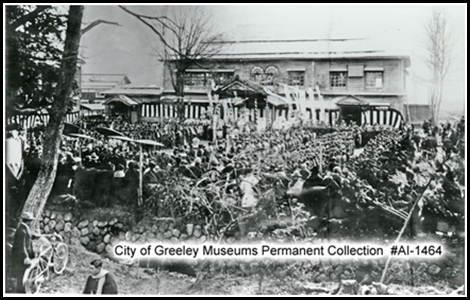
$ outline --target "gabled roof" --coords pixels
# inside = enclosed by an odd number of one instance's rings
[[[130,79],[124,74],[81,74],[81,82],[82,88],[86,88],[101,87],[101,86],[110,88],[119,85],[125,85],[131,83]]]
[[[83,83],[82,81],[82,89],[87,89],[104,88],[108,88],[110,89],[116,86],[116,83],[114,82],[87,82]]]
[[[289,102],[286,98],[270,91],[263,86],[255,82],[248,80],[243,80],[236,76],[235,79],[214,91],[216,93],[228,95],[233,94],[238,100],[235,101],[235,105],[240,104],[249,98],[239,98],[238,92],[242,92],[247,91],[251,93],[257,94],[261,96],[269,103],[276,106],[285,105]]]
[[[126,85],[124,86],[118,86],[112,89],[102,92],[103,94],[110,95],[117,95],[121,94],[126,95],[150,95],[154,96],[156,95],[158,96],[162,94],[163,88],[159,87],[155,85],[139,86],[130,85]]]
[[[230,90],[249,91],[262,94],[263,95],[267,95],[267,94],[263,86],[251,81],[247,80],[243,80],[241,79],[237,76],[235,79],[216,89],[215,93],[220,92],[224,92]]]

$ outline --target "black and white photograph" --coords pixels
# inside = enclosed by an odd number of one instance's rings
[[[283,297],[336,296],[350,297],[367,296],[467,296],[466,186],[467,4],[251,4],[241,3],[189,4],[8,4],[4,4],[4,213],[3,296],[83,296],[87,295],[216,297],[221,296]]]

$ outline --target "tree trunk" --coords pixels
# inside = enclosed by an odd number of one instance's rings
[[[441,106],[443,96],[443,92],[444,84],[442,77],[440,77],[439,82],[439,89],[437,101],[436,114],[435,121],[437,122],[434,124],[438,125],[439,121],[439,114]]]
[[[78,51],[81,35],[80,31],[84,6],[70,6],[69,13],[64,50],[60,71],[61,75],[56,90],[51,110],[49,111],[50,119],[45,131],[42,158],[39,174],[37,179],[30,192],[23,208],[23,212],[31,212],[36,218],[33,228],[37,226],[38,216],[40,216],[52,189],[56,176],[60,145],[62,138],[62,132],[64,125],[65,118],[70,98],[74,76],[76,71]]]
[[[431,99],[430,103],[431,113],[431,118],[432,124],[436,124],[437,120],[438,106],[437,108],[438,101],[439,89],[439,85],[437,79],[434,78],[432,81],[431,86]]]

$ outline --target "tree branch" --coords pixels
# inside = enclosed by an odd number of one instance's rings
[[[94,27],[102,23],[112,25],[121,26],[123,26],[116,22],[114,22],[108,21],[100,19],[95,21],[94,21],[87,26],[85,28],[81,29],[81,35],[82,35],[90,30]]]
[[[126,7],[120,5],[118,6],[126,12],[135,17],[151,29],[159,38],[162,43],[168,48],[179,55],[183,56],[182,55],[179,51],[167,43],[167,42],[161,33],[153,27],[153,25],[145,21],[142,16],[139,15],[127,9]]]

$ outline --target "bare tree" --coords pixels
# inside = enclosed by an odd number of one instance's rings
[[[168,14],[168,16],[151,16],[136,13],[123,6],[119,7],[136,18],[152,30],[157,36],[159,41],[164,45],[158,54],[165,64],[168,69],[172,85],[175,91],[178,115],[181,121],[184,120],[184,91],[186,70],[191,66],[195,65],[205,69],[211,69],[205,63],[207,59],[220,52],[223,43],[218,43],[223,39],[223,35],[215,30],[209,23],[210,16],[206,14],[203,8],[196,6],[190,6],[186,7],[182,6],[175,7]]]
[[[445,80],[452,62],[452,40],[447,17],[443,9],[434,9],[431,17],[425,25],[426,33],[424,47],[427,53],[424,60],[430,71],[430,97],[429,101],[431,113],[431,121],[435,124],[437,124],[439,120],[439,113],[443,96],[443,88]]]

